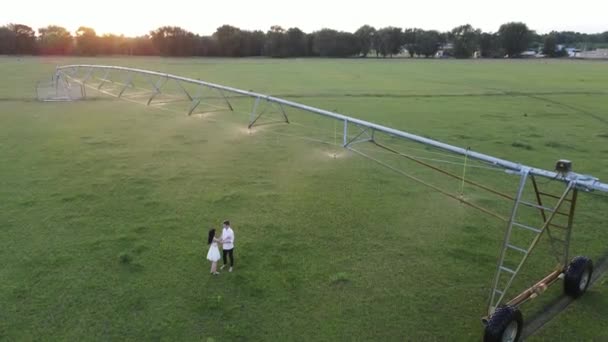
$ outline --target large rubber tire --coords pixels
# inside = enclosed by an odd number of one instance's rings
[[[593,271],[593,264],[590,258],[582,256],[578,256],[573,259],[564,273],[564,290],[567,295],[577,299],[580,296],[585,293],[589,285]]]
[[[484,342],[503,342],[507,341],[512,342],[516,342],[520,340],[523,328],[523,317],[521,312],[516,307],[505,305],[497,308],[490,318],[486,325],[484,333]]]

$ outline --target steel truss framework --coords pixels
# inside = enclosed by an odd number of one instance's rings
[[[152,104],[169,82],[174,82],[191,104],[186,114],[191,115],[207,94],[215,93],[216,98],[222,99],[228,110],[234,110],[226,94],[233,94],[254,99],[248,126],[252,128],[265,113],[267,108],[273,108],[279,112],[285,123],[290,123],[285,108],[289,107],[338,121],[343,126],[343,147],[370,159],[459,201],[505,222],[506,228],[489,299],[487,314],[492,315],[499,306],[505,304],[517,306],[545,291],[546,287],[562,276],[568,263],[570,241],[578,190],[608,192],[608,185],[593,177],[573,172],[563,173],[537,168],[513,162],[402,131],[333,112],[271,96],[184,77],[152,71],[114,66],[88,65],[69,65],[56,68],[54,79],[86,85],[95,73],[103,75],[97,89],[101,90],[109,83],[117,83],[108,76],[115,73],[122,75],[121,89],[116,97],[122,97],[132,84],[135,75],[146,78],[151,89],[147,104]],[[502,193],[458,175],[451,173],[413,157],[405,155],[387,146],[383,145],[375,139],[376,133],[382,133],[400,139],[417,143],[486,163],[520,177],[519,185],[514,196]],[[460,196],[445,191],[397,169],[352,147],[363,142],[369,142],[381,148],[474,186],[493,193],[513,203],[510,217],[505,217],[465,200]],[[558,266],[549,275],[510,301],[506,302],[506,293],[544,233],[548,235]],[[536,177],[544,178],[564,183],[565,187],[561,194],[550,194],[540,190]],[[532,208],[540,213],[541,225],[535,225],[518,221],[518,213],[522,207]],[[526,230],[532,233],[533,237],[527,245],[515,245],[512,240],[513,230]],[[531,183],[536,198],[535,202],[524,201],[522,194]],[[505,265],[505,256],[509,253],[519,254],[519,262],[513,266]],[[186,89],[185,84],[197,86],[198,92],[193,94]],[[567,224],[554,223],[556,216],[566,217]],[[552,205],[548,205],[543,202],[547,197],[558,201]],[[357,130],[353,138],[349,131],[353,129]],[[565,204],[570,207],[564,211]],[[507,282],[501,282],[506,276]]]
[[[82,99],[85,95],[83,85],[71,83],[64,78],[59,78],[55,77],[50,81],[41,81],[36,83],[36,96],[38,100],[47,102],[62,101],[72,101]]]

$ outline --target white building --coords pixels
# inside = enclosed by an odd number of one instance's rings
[[[608,49],[595,49],[597,50],[587,51],[582,51],[576,52],[574,56],[575,58],[590,59],[608,59]]]

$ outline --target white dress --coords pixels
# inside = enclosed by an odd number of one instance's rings
[[[214,241],[210,246],[207,256],[207,259],[213,262],[216,262],[220,260],[221,258],[217,242]]]

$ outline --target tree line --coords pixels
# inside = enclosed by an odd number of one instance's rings
[[[353,33],[325,28],[311,33],[306,33],[296,27],[285,29],[279,26],[273,26],[266,32],[257,30],[251,31],[228,25],[220,26],[211,36],[202,36],[176,26],[162,26],[143,36],[131,37],[108,34],[99,36],[92,27],[80,27],[73,34],[63,27],[52,25],[34,31],[31,27],[21,24],[10,24],[0,27],[0,54],[33,55],[71,55],[88,56],[103,55],[180,56],[240,57],[263,56],[280,58],[295,57],[366,57],[371,55],[385,58],[406,53],[411,57],[433,57],[441,50],[446,57],[469,58],[476,54],[485,58],[516,57],[528,49],[542,50],[547,56],[558,57],[565,54],[561,46],[572,46],[581,48],[599,46],[608,46],[608,31],[596,34],[590,34],[567,31],[539,35],[519,21],[502,24],[497,32],[484,32],[469,25],[461,25],[447,32],[414,28],[385,27],[377,29],[366,24]]]

